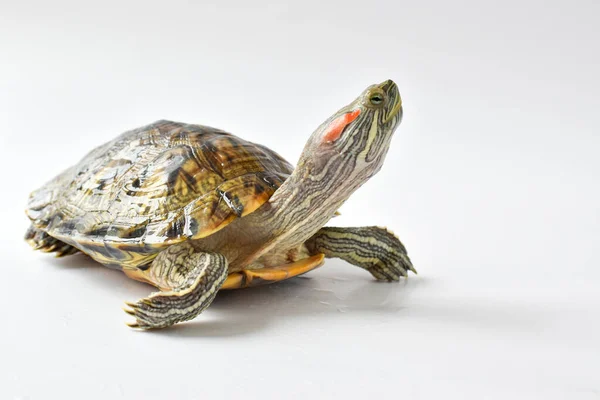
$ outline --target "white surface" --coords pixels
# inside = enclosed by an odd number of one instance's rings
[[[599,191],[598,52],[598,2],[516,1],[398,1],[267,3],[255,1],[226,6],[173,2],[161,7],[142,2],[15,2],[3,1],[0,6],[0,166],[2,173],[0,247],[2,251],[0,357],[0,399],[230,398],[595,399],[600,397]],[[147,295],[152,289],[76,256],[60,260],[32,252],[21,238],[28,224],[22,211],[29,192],[80,158],[86,151],[126,130],[163,118],[214,125],[273,148],[294,162],[313,128],[371,84],[391,77],[399,84],[406,112],[382,171],[348,201],[335,225],[387,225],[402,237],[420,274],[398,284],[379,284],[362,271],[335,259],[305,277],[273,286],[219,295],[213,306],[195,321],[161,332],[143,333],[127,329],[121,303]]]

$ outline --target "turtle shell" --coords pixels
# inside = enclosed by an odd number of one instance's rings
[[[31,194],[26,212],[34,225],[56,238],[76,247],[104,264],[125,267],[135,267],[149,263],[157,253],[167,246],[190,239],[198,239],[208,236],[224,227],[234,219],[249,214],[266,202],[292,171],[293,167],[274,151],[214,128],[167,121],[160,121],[125,133],[92,151],[79,162]]]

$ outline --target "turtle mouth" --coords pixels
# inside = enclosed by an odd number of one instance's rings
[[[402,107],[402,101],[400,97],[398,96],[394,105],[388,114],[383,122],[384,124],[387,123],[394,117],[398,114]]]

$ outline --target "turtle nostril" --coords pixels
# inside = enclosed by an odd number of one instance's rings
[[[386,80],[386,81],[380,84],[380,88],[389,96],[392,97],[396,97],[398,94],[398,88],[396,84],[391,80]]]
[[[379,85],[382,89],[387,90],[388,90],[394,86],[395,86],[395,83],[390,79],[387,80],[383,82]]]

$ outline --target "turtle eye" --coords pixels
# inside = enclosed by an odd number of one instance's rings
[[[384,98],[382,94],[380,93],[375,93],[370,96],[369,100],[371,104],[377,106],[382,104],[384,100]]]

